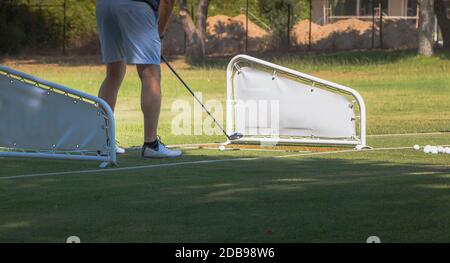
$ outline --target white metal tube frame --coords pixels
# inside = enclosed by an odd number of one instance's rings
[[[97,161],[102,162],[101,167],[105,167],[110,164],[115,165],[117,164],[117,160],[115,140],[115,121],[113,112],[109,105],[105,101],[98,97],[90,95],[86,93],[65,87],[61,85],[44,80],[22,72],[0,65],[0,70],[8,75],[16,76],[20,80],[26,80],[37,83],[39,84],[80,98],[89,100],[98,105],[99,109],[103,110],[105,115],[107,116],[108,124],[107,132],[109,139],[109,154],[104,156],[102,155],[83,155],[81,151],[80,154],[74,155],[70,154],[46,152],[41,152],[37,151],[33,152],[29,151],[19,151],[15,152],[11,151],[0,152],[0,157],[24,157],[35,158],[58,159],[80,160]]]
[[[234,124],[233,103],[234,105],[233,90],[233,78],[238,64],[242,62],[247,62],[265,67],[275,71],[281,72],[286,74],[320,84],[332,89],[340,91],[353,96],[357,103],[358,103],[360,116],[360,137],[356,140],[344,140],[320,138],[278,138],[274,139],[268,137],[264,138],[252,137],[244,137],[238,140],[227,143],[254,142],[268,143],[276,141],[278,143],[316,144],[339,145],[351,145],[356,146],[361,149],[367,147],[366,138],[366,110],[365,103],[361,95],[356,91],[348,87],[325,80],[306,74],[284,67],[259,59],[246,55],[237,55],[229,62],[227,69],[227,97],[226,108],[227,115],[226,124],[227,134],[233,134]]]

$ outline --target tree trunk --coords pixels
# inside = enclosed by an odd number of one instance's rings
[[[208,0],[200,0],[197,12],[197,29],[200,39],[202,39],[202,50],[203,54],[206,54],[205,39],[206,41],[206,27],[208,11],[208,4],[209,6]]]
[[[192,59],[203,59],[206,55],[205,41],[206,29],[206,20],[209,2],[208,0],[200,0],[197,13],[198,18],[196,26],[190,14],[188,9],[187,0],[179,0],[180,8],[180,18],[185,32],[187,37],[187,56]]]
[[[419,41],[418,45],[419,47],[418,54],[426,56],[433,56],[433,40],[434,18],[433,0],[419,0],[420,6],[420,17],[419,34],[418,32],[419,37]]]
[[[450,8],[450,4],[446,4],[444,0],[435,0],[434,7],[435,13],[437,17],[438,22],[443,38],[444,48],[446,49],[450,49],[450,19],[448,19],[447,14],[447,8]]]

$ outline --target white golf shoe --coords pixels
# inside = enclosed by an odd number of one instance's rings
[[[142,149],[142,157],[145,158],[174,158],[182,156],[182,152],[178,150],[172,150],[168,149],[158,138],[158,145],[157,149],[153,149],[149,147],[144,145]]]
[[[125,149],[120,147],[116,145],[116,153],[119,154],[125,154],[126,152],[126,150]]]

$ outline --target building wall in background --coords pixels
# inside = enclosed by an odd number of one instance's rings
[[[406,0],[389,0],[388,5],[388,15],[391,16],[405,16],[406,14],[406,3],[405,5]]]
[[[348,16],[372,16],[371,0],[355,0],[351,1],[337,0],[312,0],[313,8],[313,22],[322,25],[327,23],[327,19],[326,16],[344,16],[348,19]],[[417,16],[417,0],[382,0],[383,10],[384,15],[388,17],[391,16]],[[377,4],[379,2],[375,0]]]
[[[323,24],[324,22],[324,8],[326,5],[326,0],[313,0],[312,3],[313,4],[312,11],[312,19],[315,23],[319,24]]]

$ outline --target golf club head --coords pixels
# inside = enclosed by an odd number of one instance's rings
[[[243,136],[243,134],[239,133],[235,133],[227,137],[230,139],[228,140],[237,140],[242,138]]]

